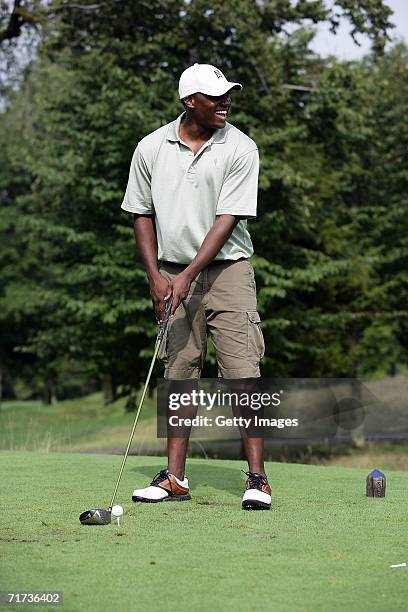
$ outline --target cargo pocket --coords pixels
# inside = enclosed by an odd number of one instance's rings
[[[265,348],[264,340],[260,324],[260,317],[258,311],[247,311],[248,340],[247,344],[248,356],[251,360],[258,361],[264,356]]]

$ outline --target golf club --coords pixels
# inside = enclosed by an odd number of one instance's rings
[[[111,512],[129,451],[147,390],[151,376],[159,350],[170,316],[172,301],[171,297],[166,304],[164,317],[160,324],[159,331],[157,335],[153,356],[135,417],[132,429],[129,438],[111,500],[110,505],[108,509],[93,508],[82,513],[79,518],[80,522],[85,525],[105,525],[111,523]]]

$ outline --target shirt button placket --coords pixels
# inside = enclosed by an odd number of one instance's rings
[[[187,172],[187,179],[191,182],[195,184],[196,187],[196,170],[195,165],[193,160],[192,162],[189,166]]]

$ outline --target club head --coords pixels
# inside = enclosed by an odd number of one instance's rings
[[[91,509],[82,513],[79,518],[80,522],[85,525],[106,525],[111,523],[111,514],[110,509],[106,510],[107,509]]]

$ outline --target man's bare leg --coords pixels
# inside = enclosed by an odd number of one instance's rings
[[[250,438],[243,431],[242,435],[242,439],[247,460],[250,472],[266,476],[264,466],[264,438]]]
[[[239,427],[245,454],[250,472],[266,476],[264,465],[264,438],[260,436],[254,437],[255,430],[252,430],[252,435],[243,427]],[[259,380],[258,378],[252,379],[239,379],[235,380],[230,383],[232,389],[236,392],[245,392],[249,394],[256,392]],[[232,405],[233,414],[238,417],[253,418],[254,414],[249,411],[247,407]],[[263,411],[261,410],[258,416],[263,416]],[[262,431],[259,427],[256,433],[261,433]]]
[[[187,451],[191,432],[191,426],[185,426],[172,428],[168,420],[167,433],[168,471],[182,481],[185,476],[185,468]],[[169,393],[190,393],[198,388],[198,381],[194,378],[193,380],[171,381],[169,388]],[[192,419],[197,415],[197,406],[191,405],[184,405],[171,414],[181,417]],[[170,410],[168,410],[168,418],[170,417]]]
[[[238,406],[233,410],[250,419],[249,428],[240,427],[240,431],[243,444],[249,467],[248,478],[245,484],[245,491],[242,500],[242,508],[245,510],[269,510],[271,506],[271,488],[268,482],[264,467],[264,446],[263,427],[257,427],[253,418],[254,416],[252,408]],[[257,389],[259,379],[243,379],[234,385],[237,389],[244,388],[249,395]],[[258,414],[261,418],[263,414],[262,407]]]
[[[189,441],[189,437],[181,438],[168,437],[167,441],[168,457],[168,471],[180,480],[183,480],[185,475],[185,467],[187,450]]]

